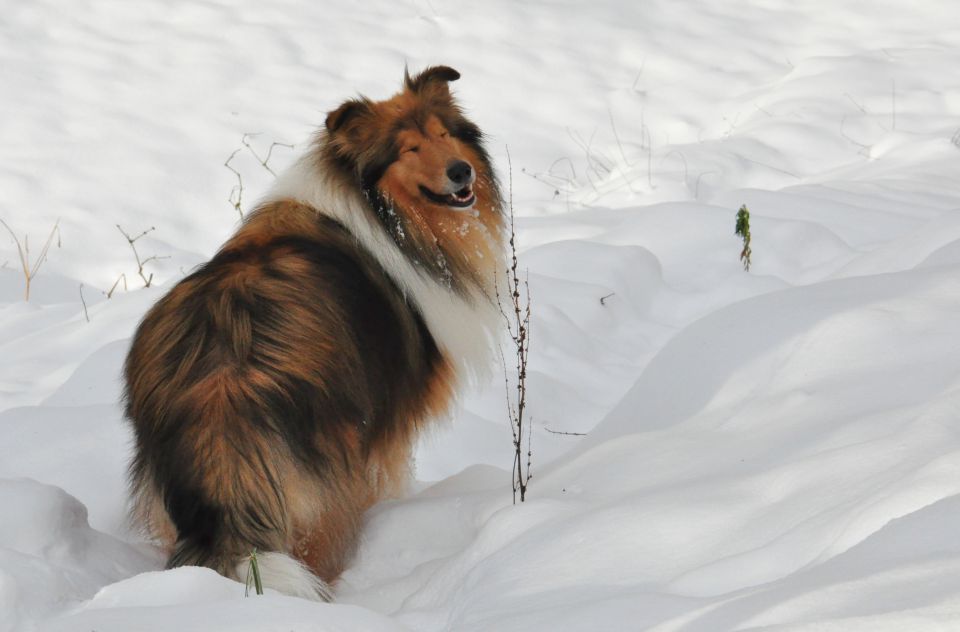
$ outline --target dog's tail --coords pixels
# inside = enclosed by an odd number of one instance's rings
[[[302,598],[329,602],[333,600],[333,594],[330,586],[311,571],[306,565],[285,553],[274,551],[258,551],[256,553],[257,566],[262,586],[285,594]],[[204,566],[213,568],[223,575],[252,586],[253,582],[253,572],[250,554],[243,555],[231,554],[222,549],[215,551],[197,545],[194,541],[180,540],[169,559],[168,568],[187,565]]]
[[[256,552],[262,585],[287,594],[317,600],[331,601],[331,588],[301,562],[286,554],[293,535],[294,518],[290,513],[281,467],[287,457],[284,447],[264,439],[252,429],[244,434],[243,441],[226,441],[211,431],[192,441],[191,448],[198,456],[167,459],[159,478],[163,481],[163,504],[175,528],[177,538],[167,564],[169,568],[189,565],[210,567],[223,575],[243,582],[247,579],[251,553]],[[181,438],[181,452],[188,452],[183,446],[188,439]],[[237,414],[234,425],[244,429]],[[203,469],[194,465],[202,457]]]
[[[263,586],[285,594],[303,598],[330,602],[333,598],[331,587],[314,574],[301,562],[286,554],[278,552],[256,553],[259,572]],[[249,559],[243,559],[237,566],[235,570],[236,579],[244,583],[252,573]]]

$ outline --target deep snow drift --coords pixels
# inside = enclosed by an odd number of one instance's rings
[[[0,630],[426,630],[891,631],[960,629],[960,83],[960,23],[951,2],[665,2],[384,2],[104,2],[42,0],[7,8],[0,29],[0,216],[36,254],[59,218],[59,231],[25,301],[16,243],[0,233]],[[398,88],[404,65],[449,64],[463,73],[455,92],[484,131],[505,184],[509,145],[522,265],[529,269],[534,309],[529,404],[535,426],[530,501],[510,505],[510,440],[500,374],[466,396],[451,422],[438,425],[418,449],[415,493],[372,509],[358,556],[338,586],[338,604],[317,604],[278,595],[244,598],[244,586],[204,569],[163,570],[160,555],[126,527],[124,474],[129,438],[118,403],[120,367],[136,321],[169,286],[213,253],[240,219],[229,199],[238,177],[222,165],[235,149],[247,210],[273,178],[241,144],[244,134],[262,158],[274,140],[300,146],[273,148],[272,169],[290,164],[326,112],[358,91],[380,99]],[[742,270],[733,218],[741,203],[752,210],[753,268]],[[151,288],[144,288],[132,250],[117,225],[136,240]]]

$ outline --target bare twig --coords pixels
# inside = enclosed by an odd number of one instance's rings
[[[271,175],[276,176],[276,174],[268,164],[275,147],[279,146],[293,149],[295,145],[277,142],[272,142],[268,149],[268,151],[265,158],[261,158],[259,155],[248,141],[247,138],[258,135],[247,133],[242,137],[242,143],[258,161],[264,169],[268,171]]]
[[[128,290],[127,286],[127,282],[125,273],[121,273],[120,275],[111,287],[109,291],[105,293],[107,298],[110,299],[121,280],[123,281],[124,292]]]
[[[532,434],[529,421],[525,419],[526,403],[526,385],[531,311],[528,279],[524,280],[522,293],[518,269],[513,204],[512,175],[512,161],[507,147],[509,187],[508,207],[509,215],[509,228],[510,266],[506,271],[507,288],[510,294],[509,299],[504,299],[499,292],[499,281],[494,284],[498,306],[505,321],[515,352],[517,378],[515,398],[511,397],[505,359],[501,349],[500,354],[504,370],[507,408],[510,419],[514,450],[514,461],[512,469],[512,486],[514,504],[519,491],[520,501],[524,502],[531,474],[532,448]],[[525,431],[527,440],[526,459],[523,458],[523,441]],[[526,300],[521,300],[522,294]]]
[[[633,193],[637,193],[626,173],[626,170],[630,169],[634,166],[627,158],[617,130],[611,110],[608,107],[608,114],[611,126],[618,149],[625,168],[621,171],[624,180],[629,190]]]
[[[850,94],[845,92],[844,95],[847,99],[851,101],[852,104],[864,114],[868,114],[868,112],[864,105],[856,101]]]
[[[642,61],[638,72],[632,85],[631,89],[636,91],[636,87],[638,82],[639,82],[644,71],[646,60],[646,56]]]
[[[552,434],[570,436],[586,436],[587,433],[572,432],[558,431],[552,430],[546,427],[543,429]]]
[[[739,119],[741,115],[741,112],[737,112],[732,122],[727,117],[723,116],[722,120],[728,124],[728,130],[724,133],[724,137],[729,137],[735,130],[738,124]]]
[[[601,305],[605,305],[606,303],[606,299],[607,299],[614,296],[616,292],[611,293],[604,296],[599,299]]]
[[[160,256],[154,255],[142,260],[141,259],[134,243],[156,229],[152,227],[144,231],[135,237],[130,237],[117,223],[116,227],[127,240],[132,250],[138,265],[138,274],[145,283],[145,287],[150,288],[153,277],[153,272],[146,276],[143,266],[152,261],[171,258],[168,256]],[[113,290],[111,289],[111,295]]]
[[[632,168],[634,165],[627,158],[622,144],[613,117],[612,112],[608,107],[608,114],[612,130],[623,162],[628,168]]]
[[[548,170],[548,174],[553,177],[566,181],[570,186],[575,186],[577,175],[575,166],[573,162],[569,157],[564,156],[555,160],[550,166]],[[564,161],[570,168],[571,176],[567,177],[562,175],[558,175],[555,171],[555,167]]]
[[[773,114],[766,109],[755,103],[754,102],[754,106],[756,110],[766,115],[771,118],[775,117],[774,116]]]
[[[86,322],[90,323],[90,320],[86,304],[83,293],[83,284],[81,283],[79,287],[79,291],[85,317]]]
[[[233,168],[230,163],[243,148],[239,148],[230,154],[230,155],[223,165],[236,175],[238,183],[231,190],[228,200],[238,213],[242,219],[244,215],[242,208],[243,182],[240,172]]]
[[[715,175],[719,173],[718,171],[713,170],[704,172],[699,173],[695,182],[695,189],[694,191],[695,199],[699,199],[699,188],[701,180],[704,176],[709,175]]]
[[[31,264],[28,236],[25,235],[22,243],[12,229],[4,220],[0,219],[1,223],[13,239],[17,247],[18,254],[25,283],[25,301],[29,301],[30,296],[31,284],[33,279],[46,259],[49,249],[52,244],[54,235],[58,236],[57,243],[58,248],[61,247],[59,225],[59,219],[57,219],[44,245],[36,259]]]
[[[845,122],[847,117],[843,116],[841,121],[840,128],[841,136],[845,139],[861,148],[858,153],[864,155],[868,155],[871,146],[860,142],[854,139],[847,134],[844,129]]]
[[[765,163],[751,159],[741,155],[736,155],[731,153],[730,155],[734,157],[759,166],[762,166],[773,171],[786,175],[799,180],[801,177],[793,173]]]
[[[641,123],[640,127],[641,135],[641,148],[647,150],[647,173],[648,185],[652,191],[655,187],[652,181],[652,158],[653,154],[652,139],[648,126],[645,123],[645,109],[641,109]]]
[[[569,157],[564,156],[555,160],[549,167],[546,173],[536,173],[528,172],[525,168],[521,168],[521,173],[548,187],[553,190],[554,200],[563,193],[568,194],[578,186],[576,169],[574,163]],[[562,170],[557,167],[562,164],[568,165],[569,171],[569,175],[565,174]]]
[[[244,187],[241,173],[230,164],[235,157],[245,148],[265,170],[275,177],[277,175],[269,165],[274,149],[278,146],[293,149],[295,145],[274,141],[269,147],[265,157],[261,157],[251,144],[248,139],[257,136],[259,133],[244,133],[241,139],[242,146],[231,153],[223,165],[237,176],[237,183],[231,190],[228,200],[233,208],[237,211],[242,220],[244,216],[242,201]]]
[[[678,150],[672,150],[661,159],[661,167],[667,159],[676,154],[681,159],[684,169],[683,181],[686,187],[688,186],[687,182],[689,173],[688,168],[688,164],[686,159],[683,153]]]
[[[586,174],[591,187],[596,191],[596,184],[612,172],[613,163],[610,159],[595,151],[592,147],[594,138],[596,134],[596,128],[591,134],[589,139],[584,139],[582,135],[577,131],[567,128],[568,135],[581,149],[584,152],[587,165]]]

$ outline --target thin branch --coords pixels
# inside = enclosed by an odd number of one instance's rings
[[[572,432],[558,431],[552,430],[546,427],[543,428],[547,431],[552,434],[568,436],[586,436],[587,433]]]
[[[144,266],[151,261],[171,258],[168,256],[161,256],[153,255],[142,261],[134,243],[156,229],[152,227],[144,231],[135,237],[131,237],[117,224],[116,226],[129,243],[138,265],[138,274],[145,283],[145,287],[150,288],[154,273],[150,273],[149,277],[144,274]]]
[[[83,293],[83,284],[81,283],[79,287],[79,291],[84,313],[85,319],[89,324],[90,320],[86,304]]]
[[[724,137],[729,137],[735,130],[738,124],[741,113],[738,111],[734,118],[732,122],[725,116],[721,117],[729,126],[728,130],[724,133]]]
[[[610,109],[608,107],[608,114],[612,130],[622,159],[625,167],[621,172],[623,179],[631,193],[637,193],[627,175],[626,171],[633,168],[633,165],[627,158],[622,144]]]
[[[238,148],[231,154],[225,162],[224,166],[234,173],[237,178],[238,184],[234,186],[227,199],[238,213],[242,219],[244,216],[242,209],[242,204],[243,186],[242,177],[239,171],[232,167],[230,163],[243,148]]]
[[[766,109],[755,103],[754,102],[754,106],[756,110],[766,115],[771,118],[775,117],[774,116],[773,114]]]
[[[265,157],[261,157],[248,139],[260,135],[256,133],[244,133],[241,139],[242,146],[231,153],[223,165],[237,176],[237,183],[231,190],[228,200],[233,207],[238,213],[241,219],[244,217],[242,202],[244,187],[241,173],[230,164],[235,157],[245,148],[265,170],[276,178],[276,172],[268,165],[274,150],[277,146],[292,149],[296,146],[292,144],[277,142],[271,142]]]
[[[646,60],[645,56],[642,61],[638,72],[631,87],[632,90],[636,91],[636,87],[638,82],[639,82],[644,71]]]
[[[868,114],[868,112],[864,105],[856,101],[850,94],[846,92],[842,94],[858,109],[864,114]]]
[[[126,277],[125,273],[121,273],[108,292],[106,292],[106,298],[110,299],[121,280],[123,281],[124,292],[128,290]]]
[[[754,160],[741,155],[737,155],[730,153],[730,155],[750,163],[755,164],[791,177],[800,180],[800,176],[790,172],[759,161]]]
[[[685,186],[688,186],[687,182],[689,173],[687,161],[684,154],[678,150],[672,150],[664,156],[661,160],[661,168],[667,159],[674,155],[678,155],[681,160],[684,167],[684,172],[683,179]]]
[[[608,115],[613,133],[618,147],[619,152],[624,163],[628,168],[632,168],[634,165],[627,158],[622,144],[612,115],[612,111],[608,107]]]
[[[513,208],[512,161],[507,147],[509,187],[508,193],[510,266],[506,271],[507,290],[511,293],[506,306],[499,290],[499,279],[494,284],[498,306],[503,317],[515,351],[517,378],[515,399],[511,397],[505,357],[500,349],[501,360],[504,369],[506,397],[514,448],[512,471],[512,487],[514,504],[519,491],[520,502],[524,502],[528,485],[531,478],[532,448],[531,428],[524,415],[526,408],[526,388],[531,310],[528,275],[524,282],[525,304],[522,304],[516,247],[515,221]],[[523,458],[523,447],[524,431],[527,439],[526,459]]]
[[[695,189],[694,191],[695,199],[699,199],[699,188],[701,180],[704,176],[709,175],[715,175],[719,173],[719,172],[715,170],[703,172],[699,173],[695,182]]]
[[[841,136],[845,139],[861,148],[858,153],[864,155],[868,155],[871,146],[860,142],[854,139],[847,134],[844,129],[845,122],[847,117],[845,116],[841,119],[840,130]]]

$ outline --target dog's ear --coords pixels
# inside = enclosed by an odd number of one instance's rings
[[[370,103],[365,99],[352,99],[345,102],[336,109],[328,113],[325,122],[327,131],[332,134],[340,130],[346,129],[349,123],[358,121],[363,116],[370,113]]]
[[[446,88],[446,83],[455,81],[461,77],[460,73],[451,67],[441,65],[428,67],[412,78],[405,67],[404,78],[405,87],[412,92],[419,92],[428,85],[442,85]]]

